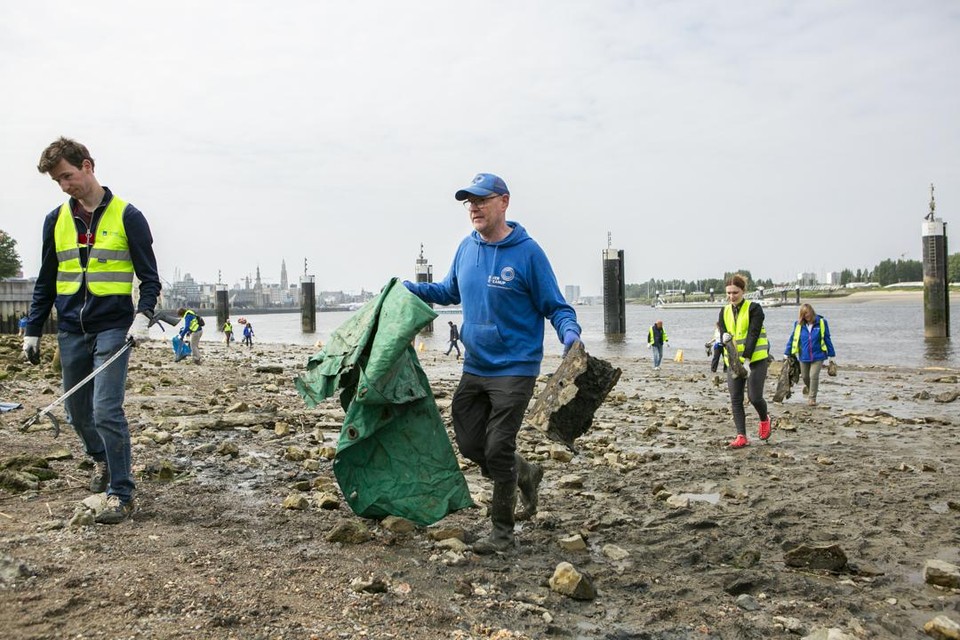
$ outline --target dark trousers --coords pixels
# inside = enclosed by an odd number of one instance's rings
[[[480,466],[482,473],[496,482],[517,482],[517,471],[515,464],[516,438],[535,385],[535,377],[482,377],[464,373],[452,400],[452,414],[456,441],[462,455]]]
[[[449,344],[448,349],[445,355],[449,355],[452,349],[456,349],[458,359],[461,355],[461,353],[458,344],[458,340],[451,340]]]
[[[723,347],[713,347],[713,353],[711,363],[711,372],[716,373],[723,354]],[[728,367],[724,364],[723,370],[726,371]]]
[[[764,420],[768,418],[767,404],[763,396],[763,390],[770,360],[766,359],[749,364],[749,374],[746,379],[733,376],[732,370],[727,373],[728,388],[731,399],[731,407],[736,428],[738,434],[746,435],[746,420],[744,406],[744,391],[746,387],[748,399],[756,410],[760,419]]]

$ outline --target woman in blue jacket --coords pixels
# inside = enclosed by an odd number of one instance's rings
[[[823,363],[826,359],[835,357],[835,353],[826,319],[816,313],[811,305],[804,303],[799,310],[799,317],[794,326],[785,348],[784,356],[792,355],[799,360],[804,387],[803,393],[808,396],[808,405],[816,406],[820,372]]]

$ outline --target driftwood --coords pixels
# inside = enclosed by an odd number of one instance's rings
[[[266,428],[272,428],[278,419],[276,413],[233,413],[231,414],[209,414],[189,416],[175,416],[166,419],[176,424],[176,429],[180,431],[187,430],[210,430],[219,431],[239,428],[260,426]]]
[[[537,398],[528,421],[553,440],[564,443],[572,449],[574,440],[590,428],[596,411],[620,378],[621,370],[602,360],[589,355],[579,341],[570,350],[555,373]]]
[[[741,360],[737,344],[732,334],[726,333],[722,336],[725,338],[724,344],[727,353],[728,365],[734,377],[744,378],[748,376],[746,368]]]

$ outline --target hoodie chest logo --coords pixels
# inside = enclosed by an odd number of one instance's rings
[[[507,284],[515,279],[516,275],[515,268],[507,266],[502,268],[499,275],[492,275],[488,276],[488,286],[505,287]]]

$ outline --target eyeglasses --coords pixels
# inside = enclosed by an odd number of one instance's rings
[[[464,200],[462,203],[467,210],[471,210],[474,206],[479,209],[481,209],[491,200],[495,198],[501,197],[501,194],[496,194],[483,198],[477,198]]]

